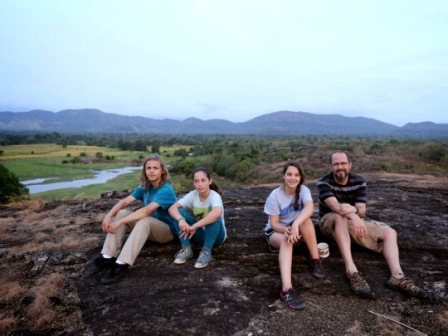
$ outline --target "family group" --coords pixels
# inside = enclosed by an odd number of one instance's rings
[[[193,257],[192,243],[202,247],[193,267],[204,269],[212,259],[212,249],[224,243],[227,237],[221,189],[213,180],[208,169],[196,168],[192,175],[194,189],[178,200],[171,183],[167,167],[161,156],[155,155],[144,160],[141,178],[141,184],[128,196],[117,203],[104,218],[101,229],[107,234],[100,256],[94,260],[96,271],[108,270],[101,280],[102,284],[110,284],[119,281],[134,263],[139,253],[147,240],[163,243],[169,243],[178,236],[181,246],[174,258],[174,264],[182,264]],[[383,254],[391,274],[386,286],[414,297],[426,298],[428,294],[405,275],[400,265],[396,231],[382,222],[365,219],[366,211],[366,182],[363,177],[351,172],[352,162],[347,152],[337,151],[330,156],[330,172],[317,181],[319,208],[319,218],[318,229],[327,237],[335,240],[342,256],[348,281],[353,292],[362,296],[371,296],[371,288],[358,271],[351,254],[351,244],[356,243],[366,248]],[[264,211],[268,218],[265,228],[265,235],[269,249],[278,254],[281,283],[280,297],[291,309],[304,309],[305,305],[292,284],[291,270],[294,246],[304,241],[309,252],[312,276],[319,279],[326,277],[318,251],[315,227],[311,219],[314,212],[314,205],[310,190],[304,183],[305,175],[298,162],[286,162],[282,172],[282,184],[271,192],[265,203]],[[138,199],[144,206],[134,212],[125,208]],[[132,230],[125,242],[125,237],[128,229]]]

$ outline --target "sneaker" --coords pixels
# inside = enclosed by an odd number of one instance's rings
[[[371,290],[368,284],[362,277],[358,272],[354,272],[351,276],[347,274],[347,278],[348,278],[350,282],[351,290],[356,294],[363,296],[368,296],[371,294]]]
[[[397,279],[393,277],[392,277],[386,282],[386,286],[391,289],[400,291],[405,294],[412,297],[424,298],[428,297],[429,293],[415,285],[413,281],[405,277],[400,279]]]
[[[299,293],[295,292],[293,288],[291,288],[286,292],[281,291],[280,294],[280,298],[287,303],[288,307],[292,309],[301,310],[305,308],[305,304],[304,303],[299,297]]]
[[[205,249],[203,249],[200,253],[198,258],[194,266],[196,268],[203,268],[207,266],[208,264],[212,259],[212,257],[211,252]]]
[[[100,281],[104,284],[109,284],[117,282],[121,279],[128,270],[130,265],[126,264],[122,265],[122,264],[115,263],[111,269],[110,272],[105,275]]]
[[[177,264],[182,264],[184,263],[193,256],[193,252],[191,246],[188,246],[183,248],[176,253],[174,263]]]
[[[102,255],[100,255],[100,256],[96,258],[94,262],[96,271],[99,272],[107,268],[112,267],[116,260],[116,257],[106,258]]]
[[[311,262],[311,270],[312,276],[318,279],[321,279],[325,277],[325,274],[323,268],[322,261],[319,259],[313,259]]]

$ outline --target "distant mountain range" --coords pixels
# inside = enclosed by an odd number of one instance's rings
[[[322,115],[303,112],[280,111],[262,115],[245,122],[232,122],[220,119],[203,120],[195,118],[188,118],[182,121],[170,119],[156,119],[134,116],[127,116],[103,112],[95,109],[81,109],[77,110],[66,110],[55,112],[40,110],[35,110],[27,112],[0,112],[0,130],[7,131],[22,131],[74,133],[142,133],[201,134],[242,134],[265,135],[320,135],[355,136],[382,136],[405,137],[434,138],[448,138],[448,124],[437,124],[432,122],[410,123],[400,127],[369,118],[361,117],[346,117],[341,115],[331,114]]]

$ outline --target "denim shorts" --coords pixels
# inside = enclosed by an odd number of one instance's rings
[[[279,250],[271,246],[270,242],[269,244],[269,240],[270,236],[275,232],[272,228],[265,231],[265,238],[268,244],[269,249],[271,252],[278,253]]]

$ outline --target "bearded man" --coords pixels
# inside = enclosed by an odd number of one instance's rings
[[[410,279],[406,277],[400,265],[396,231],[382,222],[365,219],[366,213],[366,181],[362,176],[351,173],[352,163],[347,153],[343,151],[337,151],[331,155],[330,162],[331,172],[318,180],[317,184],[319,196],[319,227],[322,234],[335,240],[341,253],[345,266],[345,271],[353,292],[361,296],[372,296],[371,288],[359,272],[353,260],[350,244],[355,243],[366,248],[383,254],[391,274],[385,285],[391,289],[400,291],[409,296],[424,298],[428,296],[427,292],[420,288]]]

